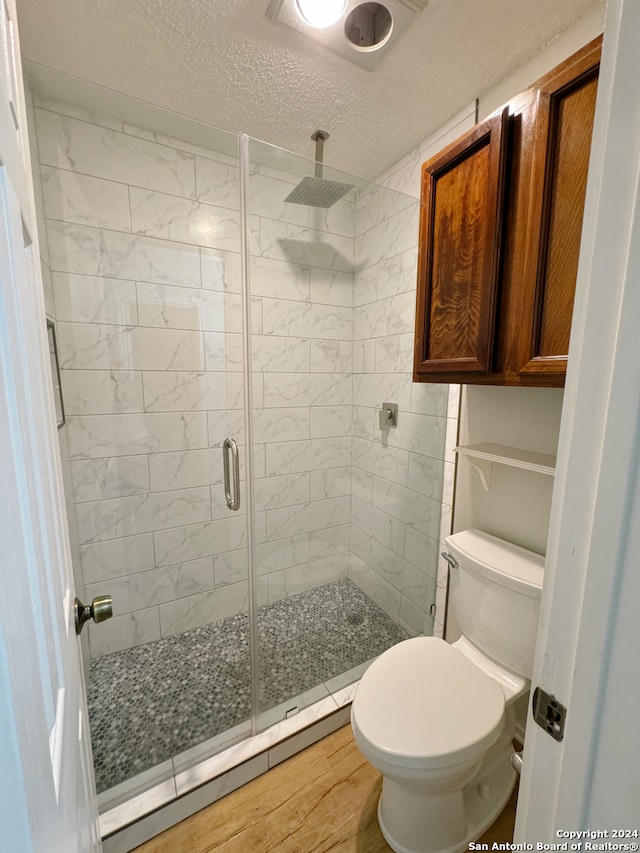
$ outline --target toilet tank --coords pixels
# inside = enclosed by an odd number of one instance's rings
[[[483,532],[472,529],[454,534],[446,538],[448,552],[459,565],[450,571],[449,606],[462,633],[481,652],[513,672],[530,679],[531,675],[538,627],[539,610],[545,560],[542,556]]]

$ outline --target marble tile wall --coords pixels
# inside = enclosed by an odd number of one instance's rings
[[[57,320],[67,426],[69,490],[77,536],[77,555],[87,597],[111,591],[115,617],[89,634],[93,657],[170,635],[234,614],[247,608],[246,514],[229,512],[224,499],[221,446],[226,435],[235,436],[244,454],[239,192],[237,163],[232,158],[163,139],[113,119],[35,98],[35,148],[38,152],[42,185],[43,243],[48,244],[48,302]],[[355,202],[343,201],[326,213],[283,202],[298,179],[254,167],[250,178],[251,307],[259,600],[262,604],[347,575],[350,534],[354,232]]]
[[[442,635],[446,604],[447,568],[439,555],[451,527],[459,390],[457,386],[412,383],[418,223],[418,204],[392,190],[415,195],[419,192],[421,164],[474,124],[474,104],[470,106],[378,179],[380,186],[361,196],[356,207],[354,303],[353,402],[354,406],[350,577],[410,632]],[[379,429],[378,411],[384,402],[399,404],[398,427]]]
[[[45,219],[44,200],[35,117],[34,95],[25,79],[25,88],[28,128],[37,222],[38,237],[46,317],[54,322],[59,343],[58,317],[53,294],[53,280]],[[58,436],[65,497],[67,521],[73,567],[75,593],[82,601],[86,601],[86,593],[81,569],[70,456],[69,449],[69,432],[67,422],[58,431]],[[88,677],[90,661],[90,651],[88,638],[85,632],[81,638],[81,643],[85,676]]]

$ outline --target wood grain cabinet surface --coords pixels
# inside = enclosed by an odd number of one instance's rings
[[[414,371],[414,381],[558,387],[564,385],[581,234],[601,48],[600,37],[583,48],[503,108],[478,125],[423,165],[422,180]]]

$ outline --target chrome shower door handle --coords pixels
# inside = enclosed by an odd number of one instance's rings
[[[238,510],[240,506],[240,490],[239,457],[237,444],[234,439],[229,437],[224,440],[223,447],[223,457],[224,475],[225,495],[228,508],[234,511]],[[231,489],[231,482],[230,470],[231,466],[233,470],[233,495]]]

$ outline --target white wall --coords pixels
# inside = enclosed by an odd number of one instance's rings
[[[489,90],[479,94],[479,119],[482,120],[507,102],[513,97],[526,89],[576,51],[603,32],[606,7],[606,2],[600,2],[571,27],[550,43],[540,52],[504,78]]]
[[[453,530],[477,528],[541,554],[545,554],[553,481],[553,477],[497,464],[492,465],[490,489],[485,491],[479,477],[466,458],[461,458],[458,464]],[[562,389],[514,388],[467,386],[462,396],[459,439],[461,445],[488,442],[552,455],[556,455],[563,394]]]

